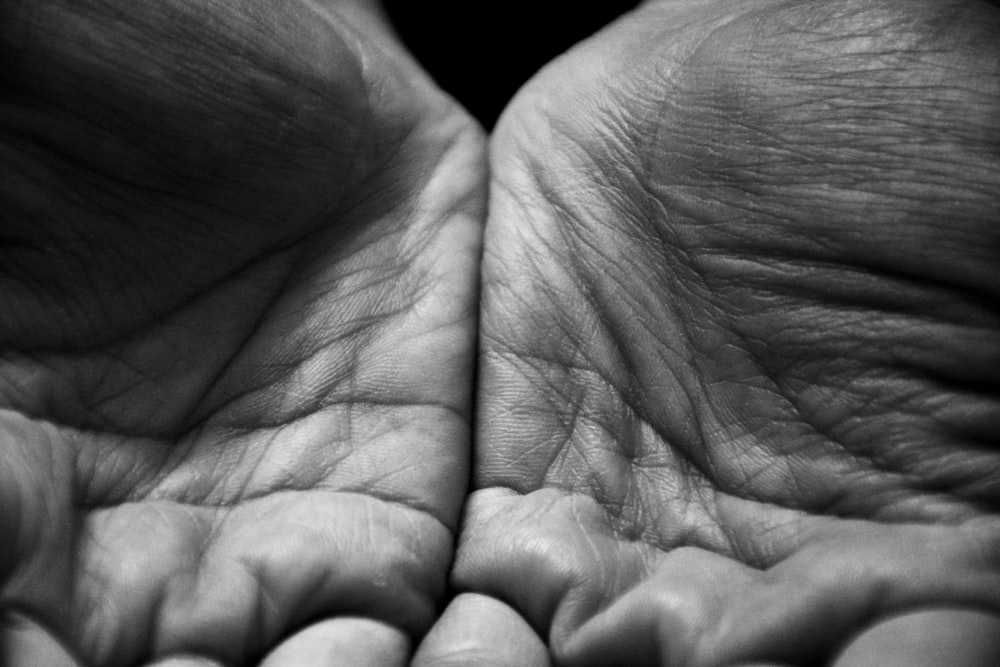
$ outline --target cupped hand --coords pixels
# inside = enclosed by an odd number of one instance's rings
[[[5,664],[55,664],[57,658],[86,665],[249,663],[269,654],[267,665],[298,664],[326,653],[350,656],[351,664],[401,664],[442,603],[467,476],[480,235],[485,203],[485,151],[480,129],[424,76],[397,43],[375,4],[356,0],[282,0],[278,2],[46,0],[0,4],[0,200],[3,220],[0,327],[0,587]]]
[[[460,590],[416,654],[417,663],[565,664],[710,664],[886,661],[904,649],[985,662],[1000,612],[1000,529],[997,524],[998,328],[998,17],[988,3],[784,2],[652,2],[553,64],[518,96],[493,139],[491,201],[485,258],[475,480],[451,581]],[[370,2],[93,2],[0,5],[3,202],[0,517],[4,657],[50,664],[219,664],[402,663],[441,603],[466,478],[479,235],[485,200],[482,141],[474,125],[421,75]]]
[[[454,585],[480,601],[474,626],[491,614],[505,631],[470,642],[456,623],[433,634],[426,656],[501,654],[516,636],[527,647],[546,640],[558,665],[822,664],[840,658],[844,664],[920,664],[989,664],[1000,628],[1000,309],[1000,124],[1000,12],[986,2],[761,1],[663,2],[649,3],[559,59],[526,86],[504,114],[491,143],[492,180],[484,259],[475,477],[453,572]]]

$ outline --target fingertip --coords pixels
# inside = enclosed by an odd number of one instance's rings
[[[350,665],[358,667],[386,667],[406,665],[410,651],[410,643],[406,634],[397,628],[372,619],[348,617],[331,619],[314,624],[300,631],[286,640],[271,652],[261,663],[260,667],[325,667],[329,665]]]
[[[148,664],[146,667],[224,667],[223,664],[210,658],[198,656],[172,656]]]
[[[421,644],[411,664],[415,667],[445,667],[461,665],[527,667],[547,667],[551,664],[545,643],[519,614],[503,602],[487,596],[475,594],[464,594],[455,598]]]

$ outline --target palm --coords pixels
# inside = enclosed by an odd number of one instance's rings
[[[993,37],[998,17],[985,6],[892,9],[889,3],[659,3],[648,5],[550,66],[510,105],[492,141],[493,183],[485,256],[476,480],[453,578],[459,587],[509,601],[567,664],[717,664],[761,660],[799,663],[830,659],[859,630],[890,615],[934,607],[1000,610],[1000,528],[996,482],[1000,337],[996,267],[1000,254],[996,114],[1000,61]]]
[[[429,626],[442,594],[468,471],[468,421],[482,191],[481,141],[475,128],[411,65],[368,6],[301,1],[230,6],[180,3],[42,3],[3,10],[4,89],[2,158],[19,178],[0,185],[10,220],[5,222],[4,296],[0,485],[3,495],[2,607],[19,619],[7,641],[34,647],[39,632],[52,636],[85,664],[127,665],[174,655],[201,655],[232,664],[258,658],[303,627],[308,651],[356,635],[357,627],[330,619],[363,617],[374,661],[404,660],[409,638]],[[292,640],[274,656],[291,656],[305,644]]]

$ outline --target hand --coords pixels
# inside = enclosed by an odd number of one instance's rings
[[[996,631],[996,459],[984,445],[995,430],[996,263],[996,60],[989,15],[840,2],[818,12],[792,4],[652,4],[552,67],[514,103],[493,145],[494,189],[486,262],[478,492],[471,500],[454,582],[472,592],[455,598],[418,653],[417,661],[489,651],[488,661],[543,665],[545,634],[558,661],[575,662],[802,660],[830,656],[867,627],[842,660],[910,626],[944,629],[936,648]],[[187,654],[240,664],[271,651],[267,664],[298,664],[327,652],[357,664],[399,664],[434,614],[464,483],[466,432],[482,156],[477,130],[421,77],[368,4],[315,5],[197,7],[121,5],[113,31],[105,4],[2,8],[5,106],[5,155],[23,179],[0,184],[11,220],[5,223],[4,434],[1,528],[14,548],[2,552],[3,605],[18,622],[4,636],[15,649],[55,636],[84,662],[126,664]],[[854,34],[881,16],[874,46]],[[788,33],[811,35],[813,50],[792,49]],[[861,143],[852,154],[839,132]]]
[[[477,604],[477,617],[433,631],[421,656],[500,654],[517,638],[528,647],[547,642],[556,663],[568,665],[651,664],[850,664],[913,664],[953,650],[945,664],[988,664],[1000,629],[1000,536],[997,434],[1000,430],[1000,227],[1000,52],[998,11],[982,2],[718,2],[651,2],[555,62],[529,84],[507,110],[491,142],[492,190],[485,245],[475,490],[469,499],[452,582]],[[470,641],[468,627],[505,627],[505,631]],[[906,661],[907,650],[923,646],[928,652]]]
[[[7,664],[56,664],[52,652],[87,665],[126,665],[170,659],[242,664],[270,655],[265,664],[301,664],[304,655],[351,650],[352,664],[401,664],[442,605],[455,530],[468,479],[469,424],[480,234],[485,202],[484,142],[475,124],[431,84],[399,46],[373,3],[349,0],[45,2],[3,4],[0,10],[3,245],[0,380],[0,577]]]

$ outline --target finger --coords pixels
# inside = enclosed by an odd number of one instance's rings
[[[935,609],[906,614],[884,621],[864,631],[845,648],[834,663],[834,667],[864,667],[877,665],[883,667],[971,667],[1000,664],[1000,615],[965,609]]]
[[[487,596],[465,593],[454,599],[419,648],[412,663],[413,667],[448,666],[452,665],[548,667],[550,663],[545,643],[519,614],[503,602]]]
[[[282,643],[263,660],[260,667],[327,667],[333,665],[349,665],[359,667],[388,667],[406,664],[410,651],[409,639],[402,631],[392,626],[371,619],[346,617],[328,620],[309,626]]]
[[[197,656],[172,656],[149,664],[147,667],[225,667],[222,663],[209,658]]]
[[[79,664],[59,641],[42,626],[20,615],[11,614],[0,622],[0,665],[7,667],[31,667],[43,665],[47,667],[79,667]]]

